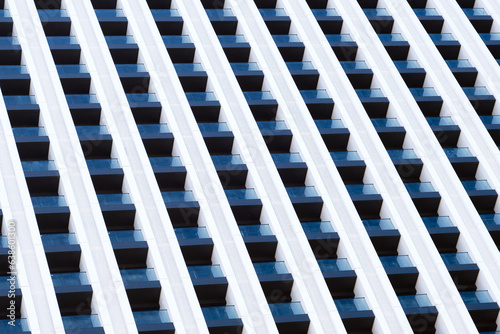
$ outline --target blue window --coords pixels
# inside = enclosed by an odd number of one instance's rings
[[[244,164],[242,160],[240,155],[212,155],[211,157],[214,164],[215,165],[240,165]]]
[[[416,154],[413,149],[394,149],[392,150],[387,150],[387,151],[389,155],[392,159],[417,159],[418,157]]]
[[[222,9],[207,9],[205,10],[207,14],[208,17],[230,17],[235,16],[230,8],[224,8]]]
[[[70,286],[89,285],[89,284],[86,273],[82,272],[72,272],[70,273],[61,273],[51,274],[53,284],[55,287],[62,286]]]
[[[398,60],[394,61],[396,68],[401,69],[418,69],[422,68],[418,62],[417,60]]]
[[[130,195],[126,193],[119,193],[115,194],[97,194],[97,197],[100,205],[115,205],[128,204],[132,204],[132,201]]]
[[[280,261],[276,262],[263,262],[255,263],[253,264],[257,275],[268,275],[281,274],[285,274],[289,273],[284,262]]]
[[[454,158],[469,157],[473,157],[473,155],[469,148],[465,147],[459,147],[457,148],[443,148],[443,149],[445,153],[448,158]]]
[[[456,41],[454,37],[451,33],[430,33],[429,36],[430,37],[432,41]]]
[[[303,162],[302,158],[301,158],[299,153],[271,153],[271,157],[272,157],[274,163],[298,163]]]
[[[290,198],[297,197],[315,197],[319,196],[313,186],[300,186],[298,187],[286,187],[286,190]]]
[[[346,187],[350,195],[367,195],[378,194],[373,184],[347,184]]]
[[[256,100],[274,100],[274,99],[270,91],[248,91],[243,93],[247,101]]]
[[[432,306],[432,305],[427,295],[423,294],[418,294],[420,295],[412,295],[398,296],[398,298],[403,308],[422,307],[428,307]]]
[[[196,201],[194,195],[191,191],[168,191],[166,192],[162,192],[162,196],[164,201],[167,202],[192,202]]]
[[[129,35],[106,35],[104,36],[107,44],[135,44],[135,41],[133,36]]]
[[[305,222],[301,223],[301,225],[305,233],[331,233],[335,232],[335,231],[332,225],[329,221],[322,221],[318,222]]]
[[[158,102],[158,100],[155,93],[139,93],[137,94],[126,94],[127,99],[129,103],[139,103],[154,102]]]
[[[262,17],[263,16],[288,16],[283,8],[260,8],[259,11]]]
[[[480,215],[482,220],[485,225],[500,225],[500,214],[484,214]]]
[[[403,268],[414,267],[408,255],[399,255],[397,256],[381,256],[380,259],[384,268]]]
[[[229,305],[224,306],[202,307],[202,311],[204,316],[206,320],[210,320],[231,319],[237,319],[238,315],[234,306],[230,305]]]
[[[331,158],[335,161],[358,161],[362,160],[357,152],[358,151],[339,151],[335,152],[330,152]]]
[[[31,197],[32,203],[34,208],[47,207],[63,207],[67,206],[65,201],[64,196],[37,196],[35,197]]]
[[[475,263],[473,261],[467,252],[460,252],[458,253],[442,253],[441,256],[443,260],[446,265],[454,265],[467,264],[471,264]]]
[[[335,304],[339,312],[365,311],[370,310],[364,298],[350,298],[348,299],[334,299]]]
[[[133,316],[136,324],[138,325],[149,324],[156,324],[171,323],[170,319],[166,310],[151,310],[149,311],[137,311],[133,312]]]
[[[441,117],[426,117],[426,119],[429,125],[432,126],[448,126],[455,125],[454,121],[453,120],[450,116],[445,116]]]
[[[116,169],[120,168],[120,163],[119,165],[118,159],[88,159],[87,161],[86,159],[87,167],[90,169]]]
[[[122,9],[95,9],[95,13],[98,18],[102,18],[119,17],[125,17],[124,13],[123,13]]]
[[[479,290],[477,291],[468,291],[460,292],[460,294],[465,304],[487,303],[491,303],[494,302],[487,290]]]
[[[188,266],[188,271],[192,279],[207,278],[217,278],[224,277],[222,270],[221,271],[220,265],[202,265],[198,266]]]
[[[64,329],[68,329],[89,328],[100,327],[100,323],[97,315],[77,315],[75,316],[63,316],[62,318]]]
[[[71,245],[78,244],[76,237],[74,233],[56,233],[54,234],[42,234],[41,236],[42,244],[45,246]]]
[[[140,133],[169,133],[170,131],[167,124],[165,123],[160,123],[156,124],[137,124],[138,129]]]
[[[57,169],[53,160],[43,160],[41,161],[22,161],[21,164],[22,162],[23,171],[27,172],[28,171],[50,171],[57,170]]]
[[[156,275],[155,274],[154,269],[150,268],[145,268],[141,269],[124,269],[120,270],[120,273],[122,277],[123,282],[135,282],[152,281],[156,281],[157,279]]]
[[[115,68],[116,67],[118,73],[132,73],[143,72],[147,72],[146,68],[145,68],[144,64],[143,64],[137,63],[139,64],[115,64]]]
[[[13,133],[15,137],[36,136],[45,136],[46,134],[44,128],[45,127],[20,127],[18,128],[12,128]]]
[[[386,218],[382,218],[384,219],[368,219],[362,220],[363,225],[365,226],[366,230],[370,231],[379,230],[395,230],[395,228],[390,219]]]
[[[254,189],[250,188],[248,189],[228,189],[224,190],[226,196],[228,200],[237,200],[254,199],[258,199],[258,197]]]
[[[408,192],[415,192],[422,193],[431,192],[435,192],[435,190],[430,182],[414,182],[410,183],[405,183],[405,186]]]
[[[292,315],[301,315],[305,314],[300,302],[292,302],[290,303],[275,303],[269,304],[270,309],[273,316]]]
[[[492,190],[491,186],[489,184],[486,180],[470,180],[468,181],[461,181],[465,189],[469,191]]]
[[[349,264],[348,260],[345,258],[340,258],[336,259],[328,259],[318,260],[318,264],[322,272],[337,271],[343,271],[352,270],[351,266]]]
[[[212,92],[186,92],[185,94],[188,101],[192,102],[197,101],[217,101],[217,99],[214,93]]]
[[[92,94],[68,94],[67,93],[66,98],[68,104],[81,103],[98,103],[98,101],[96,95]]]
[[[184,227],[180,228],[174,228],[175,233],[177,238],[182,240],[189,239],[206,239],[210,238],[210,236],[206,227]]]
[[[171,157],[153,157],[149,158],[150,164],[151,162],[152,167],[175,167],[182,166],[182,162],[180,158],[181,157],[175,156]]]
[[[269,225],[265,224],[256,224],[254,225],[240,225],[238,226],[242,236],[266,236],[273,235],[272,231]]]
[[[295,34],[291,34],[289,35],[272,35],[272,37],[276,44],[277,43],[295,43],[300,42],[299,36]]]
[[[433,216],[431,217],[422,217],[424,224],[427,228],[437,228],[452,227],[454,226],[449,216]]]
[[[77,134],[80,135],[98,135],[109,134],[108,129],[107,131],[107,126],[103,125],[99,125],[95,126],[91,125],[87,125],[85,126],[75,126]]]
[[[343,123],[340,119],[328,119],[322,120],[324,119],[320,119],[314,121],[316,125],[319,129],[334,129],[345,128],[344,124]]]
[[[144,241],[144,239],[141,230],[121,230],[117,231],[110,231],[108,232],[110,240],[112,243],[121,242],[129,242]]]
[[[180,15],[177,10],[178,9],[151,9],[151,12],[154,18],[169,17],[180,17]]]

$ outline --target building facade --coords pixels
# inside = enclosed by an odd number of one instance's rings
[[[500,112],[495,100],[500,97],[500,6],[496,0],[0,0],[0,206],[1,210],[0,287],[0,333],[238,333],[500,333],[500,206],[497,202],[500,185]]]

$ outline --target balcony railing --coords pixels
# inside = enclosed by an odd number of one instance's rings
[[[451,220],[450,217],[446,216],[435,216],[431,217],[422,217],[424,224],[427,228],[438,228],[453,227],[454,225]]]
[[[288,269],[286,267],[285,263],[281,261],[277,262],[263,262],[255,263],[253,264],[257,275],[268,275],[285,274],[289,273]]]
[[[89,285],[89,281],[88,281],[86,273],[82,272],[73,272],[69,273],[59,273],[51,274],[52,280],[54,287],[67,286],[74,286]]]
[[[73,245],[78,244],[75,233],[57,233],[55,234],[42,234],[41,237],[42,242],[43,246],[52,246],[69,245]]]
[[[187,266],[191,279],[210,278],[217,278],[224,277],[224,275],[220,267],[220,265],[202,265],[198,266]]]

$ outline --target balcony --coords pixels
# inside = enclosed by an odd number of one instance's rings
[[[477,69],[471,65],[471,63],[466,59],[459,59],[455,60],[454,59],[450,60],[445,60],[450,69],[461,86],[466,87],[474,87],[478,73]]]
[[[445,116],[441,117],[426,117],[427,121],[435,135],[438,140],[443,147],[456,147],[461,130],[454,122],[450,116]]]
[[[291,21],[283,8],[259,8],[259,11],[262,17],[265,22],[268,29],[271,34],[288,34],[290,29]]]
[[[373,184],[346,184],[347,190],[358,212],[362,216],[368,216],[372,217],[378,215],[380,211],[382,203],[382,198],[380,194],[379,195],[375,188]]]
[[[161,286],[152,268],[145,268],[143,269],[132,269],[120,270],[122,278],[132,310],[133,311],[145,311],[159,308],[159,302]]]
[[[237,18],[235,16],[230,8],[222,8],[220,9],[205,9],[206,13],[214,29],[216,34],[236,34],[236,30],[238,22]]]
[[[286,190],[289,197],[299,218],[302,219],[316,219],[320,217],[323,205],[323,202],[321,198],[317,193],[314,187],[310,186],[301,186],[297,187],[287,187]]]
[[[214,244],[206,228],[207,227],[178,227],[174,229],[183,255],[185,260],[188,265],[203,265],[211,262],[212,253]]]
[[[499,57],[500,59],[500,33],[479,33],[479,35],[492,54],[494,58],[498,59]]]
[[[200,206],[196,200],[192,191],[165,191],[161,193],[171,220],[174,227],[196,226],[198,218]]]
[[[376,130],[386,149],[400,149],[403,145],[406,133],[405,129],[401,126],[396,118],[371,118],[372,123]]]
[[[293,136],[291,130],[289,130],[284,120],[274,120],[272,121],[257,121],[257,125],[270,152],[285,152],[290,150],[291,141]]]
[[[99,320],[98,315],[94,314],[89,314],[87,315],[79,315],[63,316],[62,320],[65,331],[68,334],[77,334],[83,332],[91,334],[105,334],[104,330],[101,326]]]
[[[475,176],[479,162],[478,160],[471,152],[467,147],[457,147],[455,148],[443,148],[445,153],[457,174],[461,179],[466,178],[470,179],[475,177]]]
[[[84,155],[88,159],[101,159],[109,157],[111,154],[112,142],[112,138],[107,129],[106,125],[87,125],[83,126],[75,126]]]
[[[301,334],[305,334],[308,332],[309,326],[310,321],[308,316],[303,309],[300,302],[289,302],[285,303],[270,303],[269,307],[274,318],[276,324],[280,333]]]
[[[34,127],[38,126],[39,122],[39,107],[37,103],[34,95],[4,95],[3,97],[11,124],[12,127],[26,127],[24,126]]]
[[[471,291],[459,292],[475,324],[479,331],[493,331],[497,329],[496,321],[499,311],[499,306],[491,297],[487,290],[480,290],[476,291]]]
[[[258,199],[257,195],[253,189],[226,189],[225,193],[230,204],[234,214],[237,221],[245,221],[249,222],[258,220],[260,216],[262,205],[260,199]]]
[[[244,163],[239,155],[212,155],[211,157],[222,185],[225,188],[244,188],[245,186],[248,172],[248,168]]]
[[[443,27],[444,21],[443,17],[439,14],[435,8],[414,8],[413,10],[415,14],[428,33],[437,33],[441,32]]]
[[[195,117],[199,122],[204,121],[217,122],[219,117],[220,108],[220,104],[213,92],[186,92],[185,94]]]
[[[362,222],[379,256],[394,256],[398,254],[398,251],[397,251],[400,239],[400,235],[399,231],[395,228],[390,219],[386,218],[380,219],[363,219]]]
[[[333,298],[354,298],[354,289],[357,277],[355,271],[350,266],[348,260],[344,258],[338,259],[322,259],[318,260],[318,264],[321,270],[328,287]]]
[[[386,117],[387,110],[389,105],[389,100],[384,95],[380,88],[374,88],[372,89],[357,89],[355,90],[359,98],[370,118],[382,118]]]
[[[40,233],[63,233],[67,232],[70,213],[69,207],[66,204],[64,196],[36,196],[31,198],[35,213]]]
[[[420,108],[424,115],[439,115],[442,107],[443,101],[441,97],[436,92],[433,87],[421,87],[419,88],[409,88],[410,92]]]
[[[412,263],[410,259],[407,255],[399,255],[395,256],[383,256],[379,258],[397,295],[406,294],[416,294],[416,284],[418,277],[418,270]]]
[[[182,190],[184,187],[187,172],[185,167],[182,164],[181,158],[177,156],[171,157],[150,157],[149,160],[155,174],[156,179],[161,191],[171,191]]]
[[[11,129],[14,135],[17,147],[21,160],[43,160],[47,159],[48,155],[49,145],[49,139],[45,132],[44,127],[16,127]]]
[[[272,35],[273,39],[281,54],[285,62],[297,62],[302,61],[305,48],[304,44],[300,40],[296,34],[276,34]]]
[[[176,9],[151,9],[151,12],[160,33],[161,35],[166,34],[179,35],[182,33],[183,25],[183,20],[179,13]]]
[[[370,23],[377,34],[386,33],[390,33],[393,28],[394,20],[385,8],[363,8],[363,12],[367,17]]]
[[[8,9],[0,9],[0,36],[8,36],[12,34],[13,21],[9,11]]]
[[[326,38],[339,61],[355,61],[358,47],[356,42],[352,38],[349,34],[325,34]]]
[[[118,159],[87,159],[86,161],[88,169],[92,179],[94,187],[98,192],[120,192],[122,188],[124,174],[122,169],[119,164]]]
[[[494,96],[490,94],[486,87],[482,86],[475,87],[462,87],[465,94],[478,114],[481,115],[491,115],[492,111],[496,101]]]
[[[230,305],[222,306],[202,307],[202,311],[210,333],[213,334],[241,334],[243,330],[243,323],[239,317],[234,306]]]
[[[334,151],[329,153],[330,154],[342,178],[345,183],[362,183],[364,175],[366,168],[366,164],[360,157],[356,151]]]
[[[480,116],[480,118],[491,136],[497,145],[500,145],[500,115],[486,115],[484,116]]]
[[[387,150],[387,151],[403,182],[413,182],[418,181],[423,167],[423,163],[412,149],[396,149],[394,150]]]
[[[350,134],[349,130],[345,127],[340,119],[316,119],[315,122],[326,145],[329,150],[336,150],[343,149],[346,147],[349,140]]]
[[[348,332],[370,332],[372,328],[375,316],[373,312],[371,311],[364,298],[349,298],[347,299],[334,299],[335,304],[345,327]]]
[[[311,10],[322,30],[324,34],[340,34],[342,29],[343,21],[342,17],[338,14],[336,10],[332,8],[311,8]]]
[[[142,334],[151,333],[157,333],[174,334],[175,332],[174,326],[170,319],[166,310],[161,309],[157,310],[139,311],[133,312],[134,319],[137,327],[138,332]]]
[[[111,55],[115,64],[130,64],[137,63],[138,57],[138,46],[135,41],[134,37],[130,35],[106,35],[105,38],[108,47],[111,53]]]
[[[479,271],[479,267],[473,261],[470,257],[468,253],[464,252],[459,253],[442,253],[441,256],[449,272],[459,291],[468,291],[476,289],[476,282]]]
[[[74,233],[57,233],[53,234],[42,234],[41,237],[47,260],[51,272],[70,272],[79,271],[81,253],[81,249]]]
[[[56,65],[57,71],[63,87],[65,94],[89,94],[91,78],[84,64],[63,64],[61,65]]]
[[[154,93],[138,93],[136,94],[126,94],[127,99],[135,119],[136,123],[159,123],[160,121],[161,108],[162,108],[161,104]]]
[[[100,123],[101,107],[97,99],[97,96],[93,94],[67,94],[66,98],[74,123],[80,125],[96,125]]]
[[[172,35],[162,35],[162,38],[165,45],[173,63],[193,63],[195,51],[195,46],[191,41],[188,35]]]
[[[172,153],[174,138],[173,134],[170,131],[166,123],[155,123],[151,124],[137,124],[137,127],[142,139],[144,145],[147,152],[150,157],[165,156],[170,156]]]
[[[454,37],[451,33],[429,33],[429,37],[434,43],[438,50],[441,54],[445,60],[452,59],[458,59],[459,54],[461,45]]]
[[[202,265],[198,266],[188,266],[188,270],[199,301],[202,307],[219,305],[224,304],[228,285],[228,281],[224,276],[222,271],[219,265]]]
[[[97,194],[97,198],[99,202],[102,213],[108,230],[133,229],[135,217],[135,207],[128,193],[115,193],[113,194]]]
[[[272,153],[271,156],[276,167],[285,186],[296,186],[304,184],[307,171],[307,165],[303,161],[299,153]]]
[[[409,44],[400,33],[390,33],[390,29],[388,33],[379,33],[378,36],[392,60],[405,60],[407,59],[410,46]]]
[[[40,196],[48,196],[58,193],[59,181],[59,174],[53,160],[39,160],[37,161],[21,161],[28,188],[31,195]]]
[[[458,228],[454,225],[449,217],[445,216],[427,216],[422,218],[423,222],[432,238],[435,245],[440,253],[453,252],[457,251],[456,247],[459,236],[459,232]]]
[[[295,82],[299,90],[312,90],[316,89],[318,83],[319,77],[319,73],[310,61],[302,61],[298,62],[286,62],[287,67]]]
[[[264,77],[263,73],[256,62],[234,62],[230,64],[232,69],[237,79],[241,89],[245,92],[248,91],[261,91]]]
[[[128,22],[122,10],[123,9],[95,9],[95,13],[96,15],[104,35],[126,35],[127,32]]]
[[[181,84],[185,92],[201,92],[205,91],[208,77],[206,72],[205,72],[201,63],[175,63],[174,66],[177,74],[181,82]],[[211,121],[217,121],[216,120]]]
[[[284,262],[260,262],[258,263],[254,263],[254,267],[265,295],[268,303],[279,303],[290,302],[291,298],[290,296],[293,284],[293,278],[287,269]],[[280,291],[280,294],[277,294],[276,291]]]
[[[247,62],[249,58],[250,52],[250,45],[245,39],[244,35],[236,35],[219,35],[217,36],[229,62]]]
[[[25,65],[0,65],[0,86],[4,95],[28,95],[30,90],[30,76]]]
[[[432,214],[437,212],[440,202],[441,198],[439,192],[436,191],[430,182],[410,182],[404,184],[412,200],[420,214],[424,216]]]
[[[317,259],[321,259],[332,258],[336,257],[337,250],[339,242],[339,238],[338,234],[334,231],[333,227],[330,222],[326,221],[319,221],[317,222],[302,222],[301,224],[304,231],[314,254]],[[299,219],[304,219],[301,215]],[[319,216],[315,217],[319,219]],[[308,220],[308,217],[304,218]]]
[[[373,72],[368,66],[365,61],[341,61],[340,63],[351,83],[355,89],[369,89],[373,78]]]
[[[320,89],[320,90],[317,89],[313,90],[301,90],[300,92],[303,99],[311,115],[315,119],[327,119],[331,118],[334,106],[334,102],[332,98],[328,94],[326,90]]]
[[[498,197],[497,192],[488,184],[487,180],[467,180],[461,182],[470,197],[478,212],[486,212],[494,210],[495,204]]]
[[[70,35],[71,25],[71,20],[68,15],[65,9],[38,9],[38,14],[44,30],[46,36]]]
[[[277,239],[274,235],[269,225],[263,224],[253,224],[251,225],[240,225],[238,226],[242,235],[248,252],[253,262],[275,261],[275,256],[277,245]]]
[[[478,33],[489,33],[491,29],[493,22],[493,18],[488,14],[484,8],[462,8],[465,14]]]
[[[480,214],[481,218],[486,226],[490,234],[498,248],[500,249],[500,214]]]
[[[416,60],[395,60],[394,64],[398,70],[408,87],[422,87],[424,83],[426,75],[426,72],[424,68],[422,68]]]
[[[208,150],[209,150],[210,154],[217,155],[231,154],[234,138],[233,134],[225,122],[216,122],[212,123],[198,123],[199,128],[203,137]]]
[[[56,64],[78,64],[80,60],[81,49],[75,36],[63,35],[59,36],[47,36],[47,41],[52,54],[52,56]]]
[[[420,294],[414,295],[397,296],[409,321],[414,331],[418,331],[421,333],[434,333],[435,331],[434,325],[438,314],[438,310],[431,303],[427,295]]]
[[[67,316],[77,314],[91,313],[92,288],[89,282],[88,282],[86,274],[82,272],[70,272],[68,273],[64,273],[52,274],[52,280],[55,290],[57,299],[62,316]]]
[[[140,230],[117,230],[108,232],[115,256],[120,268],[124,269],[137,268],[143,266],[147,261],[148,249],[148,245],[143,236]]]
[[[143,91],[147,91],[149,86],[150,81],[150,77],[148,72],[143,64],[116,64],[115,66],[121,81],[122,85],[124,89],[125,93],[129,94],[134,92]]]

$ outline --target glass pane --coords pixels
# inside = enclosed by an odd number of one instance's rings
[[[151,162],[152,167],[175,167],[182,166],[182,162],[180,158],[181,157],[175,156],[173,157],[155,157],[149,158],[150,164]]]
[[[247,42],[244,36],[245,35],[219,35],[217,36],[218,38],[220,43],[245,43]]]
[[[365,195],[378,194],[373,184],[347,184],[346,187],[350,195]]]
[[[152,281],[156,281],[157,279],[156,275],[155,274],[154,269],[150,268],[145,268],[141,269],[126,269],[120,270],[120,273],[122,277],[123,282],[135,282]]]
[[[46,37],[49,45],[65,44],[70,45],[74,45],[78,44],[78,42],[75,36],[48,36]]]
[[[488,15],[488,14],[484,8],[462,8],[462,9],[467,16],[477,16]]]
[[[347,259],[345,258],[341,258],[337,259],[328,259],[318,260],[318,264],[322,272],[337,271],[343,271],[352,270]]]
[[[291,197],[315,197],[319,196],[315,189],[315,187],[311,186],[301,186],[297,187],[286,187],[286,190],[290,198]]]
[[[459,59],[455,60],[451,59],[453,60],[445,60],[445,61],[450,68],[471,68],[472,66],[468,59]]]
[[[57,170],[57,169],[53,160],[44,160],[40,161],[21,161],[23,169],[23,171],[48,171]]]
[[[327,119],[325,120],[316,120],[314,121],[316,125],[319,129],[336,129],[345,128],[345,127],[340,119]]]
[[[0,332],[3,333],[11,333],[28,332],[29,328],[28,323],[26,319],[22,318],[23,319],[15,319],[12,323],[12,320],[8,319],[4,319],[0,320]]]
[[[189,43],[191,43],[190,37],[187,35],[162,35],[163,42],[166,44]]]
[[[196,201],[194,195],[191,191],[168,191],[166,192],[162,192],[162,196],[164,201],[167,202],[192,202]]]
[[[290,303],[275,303],[269,304],[270,309],[273,316],[292,315],[298,315],[305,314],[305,313],[300,303],[301,302],[292,302]]]
[[[238,226],[242,236],[266,236],[273,235],[272,231],[269,225],[265,224],[257,224],[255,225],[240,225]]]
[[[303,99],[319,99],[330,98],[326,90],[322,89],[324,90],[301,90],[300,93]]]
[[[21,127],[19,128],[12,128],[13,133],[15,137],[32,136],[44,136],[46,135],[45,131],[43,127]]]
[[[83,272],[73,272],[71,273],[61,273],[51,274],[53,284],[55,287],[62,286],[72,286],[85,285],[89,285],[88,278],[87,280],[87,275]]]
[[[479,35],[483,40],[484,41],[499,41],[500,39],[500,33],[479,33]]]
[[[86,66],[83,64],[64,64],[62,65],[56,65],[56,67],[58,74],[64,74],[68,73],[72,74],[83,73],[88,73]]]
[[[407,255],[401,255],[397,256],[381,256],[380,259],[384,268],[403,268],[414,267],[410,259]]]
[[[127,35],[106,35],[104,36],[107,44],[135,44],[135,41],[133,36]]]
[[[259,129],[260,130],[287,130],[288,128],[285,122],[286,121],[280,120],[276,121],[258,121],[256,122]]]
[[[96,126],[75,126],[77,134],[80,135],[100,135],[109,134],[108,129],[107,131],[107,126],[103,125],[100,125]]]
[[[363,225],[365,226],[366,230],[370,231],[373,230],[395,230],[395,228],[390,219],[386,218],[382,219],[368,219],[362,220]]]
[[[129,103],[139,103],[154,102],[158,102],[158,100],[155,93],[140,93],[138,94],[126,94],[127,99]]]
[[[119,193],[117,194],[97,194],[97,197],[100,205],[116,205],[129,204],[133,204],[130,195],[127,193]]]
[[[230,64],[233,71],[259,71],[260,69],[257,63],[255,62],[247,62],[249,63],[243,62],[234,62]]]
[[[363,12],[368,16],[388,16],[390,15],[386,9],[384,8],[363,8]]]
[[[335,161],[358,161],[362,160],[358,154],[357,151],[340,151],[336,152],[330,152],[331,158]]]
[[[408,192],[435,192],[435,190],[430,182],[415,182],[413,183],[405,183],[405,186]]]
[[[299,163],[304,161],[301,158],[299,153],[271,153],[271,156],[275,164],[280,163]]]
[[[452,227],[454,226],[451,220],[448,216],[436,216],[432,217],[422,217],[424,224],[427,228],[437,228],[448,227]]]
[[[485,225],[500,225],[500,214],[484,214],[480,215],[482,220]]]
[[[429,36],[430,37],[432,41],[456,41],[452,34],[450,33],[430,33]]]
[[[230,131],[228,126],[227,123],[223,122],[218,122],[220,123],[198,123],[199,128],[201,131],[214,132],[225,132]]]
[[[339,312],[363,311],[369,310],[369,308],[364,298],[354,298],[350,299],[334,299],[335,304]]]
[[[483,116],[479,116],[483,123],[486,124],[500,124],[500,115],[492,115],[490,116],[487,115]]]
[[[301,223],[303,229],[305,233],[330,233],[335,232],[334,228],[333,227],[329,221],[323,221],[319,222],[305,222]]]
[[[5,95],[3,96],[6,106],[13,105],[37,104],[36,99],[34,95]]]
[[[95,9],[95,13],[98,18],[105,17],[123,17],[125,16],[122,10],[120,9]]]
[[[373,125],[376,127],[399,127],[401,126],[396,118],[372,118],[371,120]]]
[[[0,9],[0,17],[11,17],[10,13],[8,9]]]
[[[448,126],[455,125],[455,124],[453,120],[450,116],[446,116],[442,117],[426,117],[426,119],[429,125],[432,126]]]
[[[181,228],[174,228],[175,233],[177,238],[180,239],[206,239],[210,238],[210,236],[206,228],[207,227],[185,227]]]
[[[180,17],[180,15],[177,10],[178,9],[150,9],[152,14],[154,18],[163,17]]]
[[[222,9],[205,9],[206,12],[208,17],[228,17],[235,16],[230,8],[224,8]]]
[[[353,42],[353,41],[352,37],[348,34],[325,34],[325,36],[329,42]]]
[[[220,265],[201,265],[199,266],[189,266],[187,267],[191,278],[193,279],[204,278],[213,278],[224,277],[224,276],[220,267]]]
[[[116,67],[118,73],[130,73],[143,72],[147,72],[146,68],[145,68],[144,64],[115,64],[115,68]]]
[[[170,131],[167,124],[165,123],[162,123],[158,124],[137,124],[138,129],[140,133],[169,133]]]
[[[387,150],[387,151],[389,155],[392,159],[417,159],[418,157],[414,151],[413,149],[396,149],[394,150]]]
[[[470,157],[473,157],[473,155],[469,148],[465,147],[461,147],[457,148],[443,148],[443,149],[445,153],[448,158]]]
[[[435,8],[414,8],[413,10],[416,15],[429,16],[439,16],[439,14]]]
[[[398,296],[398,298],[403,308],[422,307],[428,307],[432,306],[431,302],[430,301],[427,296],[428,295],[406,295],[404,296]]]
[[[296,34],[292,34],[290,35],[272,35],[272,39],[273,38],[275,43],[295,43],[300,42],[300,40]]]
[[[404,37],[399,33],[391,33],[387,34],[378,34],[379,39],[383,42],[385,41],[396,42],[400,42],[405,41]]]
[[[41,18],[48,17],[68,17],[67,11],[64,9],[38,9],[37,11],[39,15]]]
[[[110,231],[108,232],[110,240],[112,243],[119,242],[129,242],[144,241],[144,239],[141,230],[122,230],[118,231]]]
[[[409,88],[410,91],[414,97],[426,97],[433,96],[431,97],[439,96],[433,87],[424,87],[422,88]]]
[[[202,63],[174,63],[174,67],[177,72],[203,72],[204,70],[202,65],[200,64]]]
[[[65,201],[64,196],[39,196],[35,197],[31,197],[32,203],[34,208],[45,207],[62,207],[66,206],[66,202]]]
[[[312,12],[314,16],[340,16],[334,8],[327,8],[325,9],[320,8],[316,9],[311,9]]]
[[[67,93],[66,98],[68,104],[85,103],[98,103],[98,101],[96,95],[92,94],[68,94]]]
[[[255,263],[253,264],[257,275],[268,275],[281,274],[285,274],[289,273],[284,262],[258,262],[260,263]]]
[[[97,315],[78,315],[74,316],[63,316],[62,318],[63,324],[65,329],[88,328],[100,327],[100,325],[99,320]]]
[[[484,303],[489,303],[493,302],[493,300],[489,294],[488,291],[484,290],[480,290],[476,291],[470,291],[460,292],[460,294],[465,304]]]
[[[217,100],[214,93],[212,92],[192,92],[190,93],[185,93],[186,97],[187,97],[188,101],[217,101]]]
[[[475,87],[462,87],[462,88],[464,92],[467,96],[485,96],[490,95],[490,94],[486,87],[482,86],[479,86]]]
[[[394,61],[396,68],[401,69],[416,69],[421,68],[421,67],[418,62],[419,61],[413,60],[396,60],[398,61]]]
[[[73,245],[78,244],[76,237],[74,233],[57,233],[53,234],[41,234],[41,238],[43,246],[50,246],[69,245]]]
[[[356,69],[369,69],[369,68],[365,61],[340,61],[340,63],[342,67],[344,70],[349,69],[347,70]]]
[[[136,324],[138,325],[147,324],[156,324],[169,323],[171,322],[169,318],[168,314],[166,310],[151,310],[149,311],[137,311],[133,312],[134,319]]]
[[[225,306],[203,307],[202,306],[202,311],[204,316],[206,320],[231,319],[237,319],[238,317],[235,307],[231,305],[230,305]]]
[[[382,89],[376,88],[374,89],[355,89],[356,92],[359,98],[378,98],[385,97],[381,90]]]
[[[486,180],[472,180],[468,181],[462,181],[462,183],[465,189],[471,191],[490,190],[492,190],[491,186],[489,184]]]
[[[472,264],[474,263],[471,258],[467,252],[461,252],[459,253],[444,253],[440,254],[443,260],[446,265],[451,265],[468,264]]]
[[[313,62],[307,61],[303,61],[299,62],[286,62],[286,67],[287,65],[288,70],[314,70],[315,68],[312,63]]]
[[[252,100],[272,100],[274,99],[270,91],[250,91],[246,92],[243,92],[244,95],[247,101]]]
[[[119,165],[118,159],[88,159],[87,161],[86,159],[87,167],[90,169],[115,169],[120,168],[120,163]]]
[[[215,165],[239,165],[244,164],[242,160],[240,155],[212,155],[211,157],[214,164]]]
[[[254,199],[258,199],[258,197],[254,189],[250,188],[248,189],[228,189],[224,190],[225,193],[228,200],[235,200]]]
[[[29,74],[25,65],[0,65],[0,73],[3,74]]]
[[[288,16],[283,8],[259,8],[259,13],[260,11],[261,16]]]

